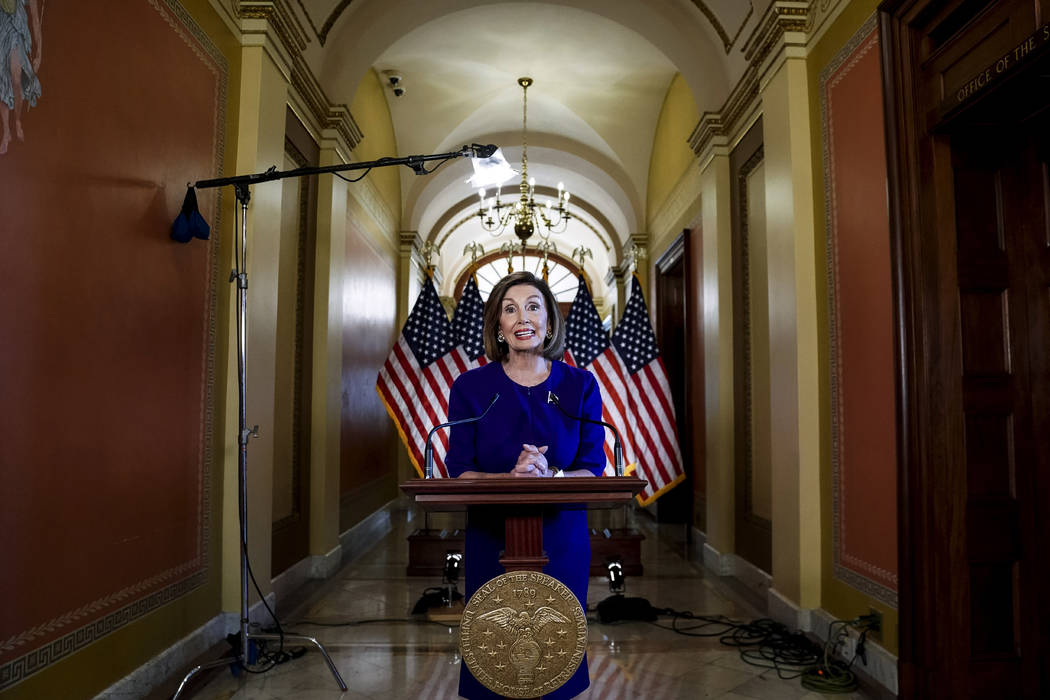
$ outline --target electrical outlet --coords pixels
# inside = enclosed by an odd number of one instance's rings
[[[881,641],[882,625],[882,613],[878,610],[874,608],[869,608],[868,637],[876,641]]]

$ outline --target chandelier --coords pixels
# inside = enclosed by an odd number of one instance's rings
[[[522,249],[534,232],[546,241],[554,233],[559,233],[565,230],[571,215],[567,209],[570,195],[561,181],[557,185],[558,192],[556,202],[537,203],[535,199],[535,178],[529,178],[527,171],[527,88],[533,84],[532,78],[522,76],[517,82],[523,88],[522,169],[519,190],[520,196],[512,205],[501,200],[501,187],[497,188],[495,196],[486,200],[486,190],[482,187],[478,192],[480,205],[477,214],[483,228],[494,235],[499,235],[512,223],[515,235],[522,241]]]

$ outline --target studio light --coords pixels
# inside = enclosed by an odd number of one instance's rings
[[[610,592],[614,594],[622,594],[625,589],[625,575],[623,569],[623,565],[621,560],[614,560],[607,563],[607,576],[609,583]]]
[[[461,564],[463,556],[459,551],[450,550],[446,553],[443,571],[443,583],[448,584],[455,584],[458,580],[460,573]]]

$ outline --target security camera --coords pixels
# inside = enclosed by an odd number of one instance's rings
[[[382,71],[382,73],[392,90],[395,97],[402,97],[405,93],[405,89],[403,85],[403,76],[395,69],[390,69]]]

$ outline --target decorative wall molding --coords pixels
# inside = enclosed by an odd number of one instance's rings
[[[375,186],[370,179],[366,178],[347,187],[348,195],[352,203],[356,203],[359,210],[367,217],[369,225],[363,226],[363,230],[382,248],[390,252],[394,252],[398,243],[398,218],[390,209]],[[347,206],[348,215],[353,215],[354,206]],[[366,223],[358,220],[358,224]]]
[[[806,0],[775,0],[768,8],[756,26],[755,30],[743,46],[744,57],[750,64],[755,66],[763,64],[772,52],[780,46],[788,33],[806,33],[810,25],[810,2]]]
[[[292,6],[288,0],[240,0],[236,7],[238,17],[242,20],[242,32],[252,33],[251,25],[243,20],[261,20],[277,39],[288,54],[294,56],[300,54],[308,45],[309,37]]]
[[[722,42],[725,53],[729,53],[741,34],[744,28],[753,15],[754,11],[753,0],[748,0],[749,10],[735,33],[731,38],[715,14],[706,4],[703,0],[692,0],[693,3],[705,17],[715,30]]]
[[[215,358],[219,237],[214,235],[206,244],[210,261],[207,282],[210,288],[200,313],[207,324],[199,354],[202,379],[200,390],[200,446],[196,479],[198,516],[195,547],[188,560],[60,614],[0,641],[0,653],[24,648],[26,652],[0,665],[0,692],[20,683],[28,677],[73,654],[103,637],[198,589],[208,581],[210,560],[214,423]],[[149,4],[194,55],[215,78],[215,112],[212,117],[211,176],[222,175],[225,153],[226,108],[229,70],[226,58],[178,0],[149,0]],[[205,214],[217,231],[221,225],[221,193],[217,193]],[[57,633],[61,635],[48,641],[41,640]]]
[[[659,240],[671,235],[676,235],[685,227],[692,210],[699,207],[702,188],[702,173],[700,168],[689,167],[682,175],[654,216],[649,227],[650,233],[654,240]]]
[[[226,635],[240,632],[240,612],[222,612],[188,635],[97,695],[95,700],[137,700],[147,696],[172,678],[180,677],[187,671],[194,660],[225,639]],[[257,620],[264,618],[267,614],[261,600],[249,608],[249,618]],[[276,603],[276,596],[271,592],[266,599],[272,610]]]
[[[823,135],[822,154],[825,176],[824,188],[825,210],[825,273],[827,286],[831,411],[832,523],[833,551],[834,555],[833,570],[835,578],[897,610],[898,605],[898,591],[877,580],[896,583],[898,575],[844,551],[842,536],[842,466],[841,462],[842,442],[841,430],[842,352],[839,341],[840,315],[837,295],[835,238],[834,171],[832,166],[830,144],[830,115],[827,100],[827,86],[844,75],[839,69],[853,67],[869,50],[878,48],[878,36],[866,45],[863,51],[857,52],[877,31],[877,17],[874,13],[851,37],[822,71],[819,80],[821,88],[821,124]]]
[[[332,29],[344,10],[350,5],[353,0],[340,0],[337,6],[333,8],[324,22],[318,35],[321,46],[325,45],[328,36]]]
[[[333,138],[337,140],[337,148],[347,159],[364,137],[346,104],[332,104],[312,71],[301,56],[297,55],[292,61],[290,76],[290,87],[308,112],[307,121],[314,125],[319,133],[315,135],[319,144],[323,138]]]
[[[746,131],[748,120],[742,118],[755,111],[760,95],[762,78],[775,58],[783,54],[787,46],[804,46],[810,25],[810,3],[806,0],[776,0],[766,10],[743,45],[742,50],[749,65],[719,111],[703,112],[688,141],[703,168],[715,147],[729,145],[737,135]]]
[[[132,700],[147,696],[162,684],[186,671],[193,660],[224,639],[227,634],[236,633],[240,630],[239,612],[223,612],[96,696],[108,700]],[[392,530],[392,509],[405,507],[396,499],[391,501],[339,536],[340,544],[324,555],[316,555],[305,558],[271,581],[273,590],[265,599],[272,609],[276,609],[277,601],[292,595],[310,579],[328,579],[346,564],[359,557]],[[249,618],[257,620],[266,616],[261,600],[250,608]]]
[[[741,278],[741,307],[739,311],[741,322],[742,359],[743,364],[744,406],[742,424],[744,451],[744,516],[760,522],[763,527],[771,529],[772,523],[753,512],[754,470],[754,418],[752,330],[751,255],[751,224],[748,193],[748,178],[764,161],[764,141],[740,168],[738,175],[738,207],[736,213],[740,228],[738,242]]]
[[[742,118],[756,109],[760,94],[758,68],[752,65],[748,67],[740,80],[727,98],[721,109],[716,112],[704,112],[690,136],[688,141],[694,153],[700,160],[700,170],[704,168],[711,155],[720,147],[727,148],[736,135],[746,131],[748,120]]]
[[[291,89],[290,97],[300,116],[318,143],[324,138],[334,138],[342,154],[347,158],[364,137],[346,104],[332,104],[302,54],[310,42],[309,32],[304,26],[290,0],[238,0],[233,7],[242,39],[263,37],[270,40],[263,45],[272,48],[275,53],[274,57],[285,72]]]

